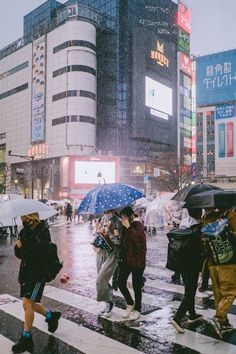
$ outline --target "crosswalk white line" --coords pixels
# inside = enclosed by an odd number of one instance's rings
[[[93,354],[96,347],[96,354],[111,354],[109,353],[121,354],[125,353],[130,354],[137,354],[141,352],[130,347],[124,344],[93,331],[63,318],[61,318],[59,328],[53,335],[65,343],[87,354]],[[0,311],[3,311],[8,314],[23,321],[24,316],[22,308],[22,301],[15,298],[8,294],[0,295]],[[48,333],[46,325],[43,317],[37,314],[36,313],[34,324],[34,326],[43,332]]]
[[[168,336],[167,340],[182,345],[191,349],[196,350],[203,354],[223,354],[221,353],[228,354],[235,353],[236,347],[233,345],[216,340],[203,334],[195,333],[186,329],[186,335],[177,335],[173,329],[173,333],[170,335],[168,330]],[[62,298],[64,303],[95,315],[97,315],[98,311],[95,307],[99,305],[96,301],[80,295],[74,294],[64,290],[49,286],[45,287],[45,296],[51,299],[61,302]],[[148,322],[155,323],[155,325],[152,329],[152,337],[155,332],[155,336],[164,338],[168,326],[171,326],[167,321],[168,316],[164,307],[163,309],[155,311],[139,319],[139,323],[144,319],[146,327]],[[206,319],[211,317],[215,314],[213,310],[203,310],[201,311]],[[180,302],[176,301],[170,303],[169,310],[171,313],[171,308],[178,308]],[[116,322],[118,313],[117,311],[114,316],[113,313],[108,319],[109,321]],[[230,314],[230,321],[236,326],[236,316]],[[163,317],[164,321],[160,321],[160,317]],[[136,326],[135,330],[139,330]],[[217,343],[217,345],[213,345]]]
[[[11,341],[2,335],[0,333],[0,350],[1,354],[8,354],[12,352],[12,350],[11,349],[14,344],[15,343]],[[28,354],[30,353],[25,351],[26,354]]]
[[[90,298],[73,293],[65,290],[50,286],[46,286],[44,292],[44,296],[57,301],[62,302],[62,298],[63,299],[63,303],[81,310],[85,310],[85,311],[95,315],[98,315],[101,310],[102,310],[104,306],[104,302],[97,302],[97,301]],[[112,315],[110,319],[115,322],[120,322],[125,321],[122,317],[124,310],[121,309],[117,307],[114,307],[112,311]]]

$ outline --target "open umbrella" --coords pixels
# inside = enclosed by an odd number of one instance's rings
[[[120,208],[130,204],[136,200],[144,196],[143,191],[140,190],[132,186],[122,183],[113,183],[109,184],[100,185],[92,190],[86,194],[79,207],[77,213],[80,214],[99,214],[103,212],[103,211]]]
[[[236,206],[236,191],[213,190],[212,190],[190,196],[187,201],[184,205],[185,208],[208,208],[212,207],[219,208],[228,208],[234,206]]]
[[[223,190],[219,187],[208,184],[202,183],[198,183],[200,184],[196,184],[188,186],[182,189],[173,196],[171,200],[174,200],[183,202],[187,202],[188,198],[193,195],[207,191],[214,190]]]
[[[32,213],[38,212],[40,220],[44,220],[56,214],[57,212],[55,209],[43,203],[36,200],[28,199],[13,199],[5,201],[0,203],[0,224],[3,226],[11,226],[16,224],[16,218],[20,217],[20,216]]]

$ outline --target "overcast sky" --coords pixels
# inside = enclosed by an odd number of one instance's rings
[[[235,18],[236,10],[236,0],[185,0],[184,2],[192,8],[192,43],[191,52],[194,54],[203,54],[220,51],[227,49],[236,47],[236,22]],[[6,46],[23,35],[23,16],[30,12],[38,6],[45,2],[44,0],[12,0],[10,1],[0,0],[0,49]],[[60,3],[65,3],[65,0],[61,0]]]

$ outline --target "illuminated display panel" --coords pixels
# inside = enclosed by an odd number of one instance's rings
[[[146,76],[145,79],[145,105],[156,110],[160,111],[169,115],[172,115],[173,110],[172,107],[172,89],[162,84],[157,81],[150,78]]]
[[[116,163],[114,162],[92,161],[75,161],[75,174],[74,183],[77,184],[89,184],[110,183],[115,183],[116,179]]]

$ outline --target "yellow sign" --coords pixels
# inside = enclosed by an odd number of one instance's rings
[[[151,51],[151,58],[154,60],[161,66],[169,67],[169,60],[164,54],[164,43],[161,44],[157,39],[157,49]]]

